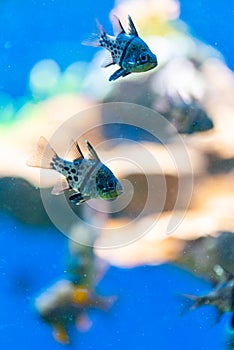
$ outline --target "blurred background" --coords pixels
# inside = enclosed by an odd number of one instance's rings
[[[230,272],[234,271],[234,247],[233,243],[234,221],[234,73],[233,31],[234,5],[231,1],[203,0],[194,2],[170,0],[106,0],[100,1],[26,0],[22,3],[15,0],[2,0],[0,4],[0,49],[1,53],[0,92],[0,270],[0,320],[0,348],[5,350],[17,348],[26,350],[46,348],[57,349],[67,346],[73,349],[156,349],[181,349],[232,349],[231,306],[218,322],[215,308],[206,306],[181,315],[180,310],[184,303],[183,294],[205,295],[221,280],[214,273],[215,267],[221,266]],[[40,193],[40,170],[26,167],[26,162],[33,147],[41,135],[49,138],[74,115],[90,109],[87,119],[81,118],[82,141],[87,135],[95,146],[106,140],[116,140],[102,147],[101,159],[108,160],[126,152],[137,155],[144,174],[139,173],[129,165],[112,166],[119,179],[127,178],[134,186],[134,195],[129,205],[121,212],[100,217],[96,212],[93,219],[101,228],[92,232],[85,226],[69,227],[68,235],[74,239],[84,236],[91,248],[75,243],[64,235],[53,225],[43,206]],[[126,28],[128,13],[132,17],[140,35],[158,56],[159,66],[154,70],[140,74],[133,74],[112,84],[107,79],[116,67],[100,68],[105,56],[104,50],[80,45],[94,30],[97,17],[108,33],[112,34],[111,15],[116,13]],[[164,143],[177,150],[179,159],[183,152],[176,142],[177,134],[182,138],[192,165],[190,174],[182,167],[180,173],[184,186],[181,204],[174,209],[178,188],[178,175],[168,161],[163,145],[151,139],[142,131],[125,128],[99,129],[92,130],[92,123],[105,123],[110,117],[94,106],[109,102],[131,102],[161,113],[173,126],[173,133],[164,133]],[[145,181],[152,176],[159,185],[164,178],[166,185],[166,197],[157,228],[133,243],[117,249],[98,249],[95,245],[105,244],[106,236],[103,228],[115,228],[128,222],[140,212],[145,201]],[[163,174],[152,167],[132,143],[121,142],[121,134],[128,138],[142,144],[160,163]],[[169,237],[165,233],[165,228],[172,212],[176,215],[186,211],[183,221]],[[150,205],[136,231],[159,213],[156,199]],[[191,201],[187,207],[187,178],[192,175],[194,186]],[[49,175],[43,178],[43,186],[49,195],[55,179]],[[86,219],[91,215],[85,205],[77,209],[77,214]],[[74,134],[67,127],[64,138],[57,145],[62,153],[62,144]]]

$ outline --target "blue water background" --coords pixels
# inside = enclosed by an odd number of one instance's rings
[[[165,350],[187,348],[191,350],[207,350],[212,345],[213,350],[222,348],[225,341],[225,331],[229,323],[229,315],[225,315],[219,324],[215,324],[216,315],[213,307],[204,307],[181,316],[181,292],[200,294],[210,291],[210,284],[186,271],[170,265],[145,266],[127,269],[111,267],[98,287],[98,292],[104,295],[115,295],[119,298],[108,313],[97,310],[88,312],[93,324],[88,333],[79,333],[73,329],[72,334],[72,345],[68,348],[83,350],[91,349],[95,350],[120,349],[152,350],[160,348]],[[1,306],[0,341],[0,349],[8,350],[13,349],[33,350],[46,349],[55,350],[63,347],[52,339],[51,328],[40,320],[34,308],[34,300],[39,293],[59,279],[69,277],[64,269],[68,258],[67,243],[67,238],[55,229],[43,227],[37,228],[18,222],[7,214],[2,213],[0,217],[0,272],[1,276],[0,293]]]
[[[194,294],[205,293],[212,287],[206,282],[174,266],[169,265],[137,267],[132,269],[122,269],[111,267],[99,286],[100,293],[119,296],[110,313],[89,312],[94,325],[88,333],[73,332],[73,343],[69,348],[82,350],[129,349],[141,350],[164,349],[219,350],[224,346],[226,329],[230,318],[226,314],[218,325],[214,325],[215,315],[211,307],[201,308],[190,313],[183,317],[179,317],[179,302],[177,295],[184,292]],[[94,27],[94,18],[98,17],[107,30],[111,30],[108,14],[113,5],[113,0],[104,0],[95,2],[90,0],[80,0],[76,2],[72,0],[38,1],[26,0],[22,1],[8,0],[0,2],[0,55],[1,59],[0,90],[8,93],[12,96],[22,96],[28,93],[28,79],[29,71],[37,61],[48,57],[54,59],[63,71],[70,64],[77,60],[90,60],[95,50],[81,46],[80,42]],[[0,213],[0,349],[4,350],[19,349],[27,350],[47,349],[54,350],[64,348],[53,340],[50,327],[39,320],[33,306],[35,296],[58,279],[67,276],[64,270],[68,258],[67,239],[55,229],[45,227],[25,226],[7,213]],[[234,69],[233,26],[233,1],[225,0],[210,1],[206,0],[193,2],[181,0],[182,12],[181,16],[191,27],[193,33],[222,52],[230,68]]]
[[[7,92],[13,96],[21,96],[27,93],[28,75],[34,64],[40,60],[47,58],[54,59],[63,70],[70,64],[77,60],[90,60],[96,50],[80,45],[81,40],[85,38],[95,29],[95,18],[98,18],[108,32],[112,31],[108,15],[114,4],[114,0],[104,0],[95,2],[91,0],[80,0],[76,2],[72,0],[24,0],[23,2],[15,0],[0,1],[0,55],[1,59],[0,90]],[[234,49],[232,37],[234,33],[234,2],[230,0],[198,0],[193,2],[185,0],[181,0],[181,19],[190,25],[192,32],[201,39],[215,47],[223,53],[230,68],[234,70]]]

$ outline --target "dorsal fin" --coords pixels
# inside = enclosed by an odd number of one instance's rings
[[[77,142],[73,140],[72,139],[72,143],[70,148],[66,155],[66,159],[72,160],[73,161],[81,159],[85,158],[84,157],[84,156]]]
[[[125,31],[119,19],[116,15],[113,15],[112,20],[113,29],[114,33],[116,36],[122,33],[125,33]]]
[[[103,27],[97,18],[96,19],[96,25],[99,32],[100,37],[101,36],[106,34],[104,28]]]
[[[104,36],[106,35],[105,31],[103,27],[98,20],[97,18],[96,21],[97,33],[93,33],[87,38],[81,42],[83,45],[90,46],[94,46],[96,47],[101,46],[100,39]]]
[[[129,25],[129,34],[132,35],[138,36],[138,32],[137,31],[130,15],[128,15]]]
[[[95,161],[101,162],[96,152],[93,147],[89,142],[88,140],[85,140],[87,147],[90,153],[90,159],[97,160]]]

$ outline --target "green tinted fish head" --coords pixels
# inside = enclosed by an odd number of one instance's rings
[[[158,64],[157,58],[155,54],[153,53],[142,39],[138,37],[135,37],[130,44],[121,65],[123,69],[129,72],[144,72],[152,69],[156,67]]]
[[[98,172],[98,176],[96,178],[96,183],[98,195],[101,199],[110,199],[118,197],[124,191],[122,186],[118,179],[116,178],[109,168],[108,168],[104,165],[103,165]]]

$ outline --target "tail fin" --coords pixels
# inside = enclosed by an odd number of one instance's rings
[[[32,155],[28,160],[26,164],[32,167],[36,167],[48,169],[53,169],[53,160],[58,157],[58,156],[49,143],[45,138],[41,136],[35,149]]]
[[[188,294],[181,294],[177,295],[178,302],[179,301],[180,301],[180,305],[179,312],[180,316],[184,316],[189,312],[192,310],[196,309],[199,305],[200,297],[194,295]]]
[[[187,306],[189,310],[192,310],[196,308],[200,305],[200,297],[194,295],[188,294],[182,294],[182,296],[187,303]]]
[[[104,35],[105,37],[106,33],[103,27],[96,18],[96,24],[98,32],[99,33],[93,33],[86,39],[82,41],[82,44],[86,46],[92,46],[97,47],[102,46],[100,42],[100,40]]]

